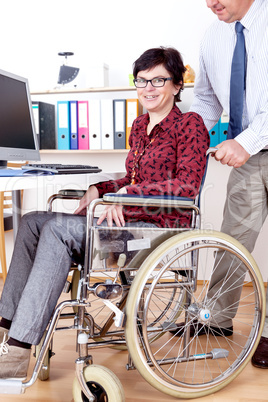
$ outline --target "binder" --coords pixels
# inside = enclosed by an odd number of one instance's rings
[[[130,135],[133,122],[137,117],[143,113],[143,109],[141,104],[139,103],[138,99],[127,99],[126,102],[126,149],[130,149],[129,142],[129,137]]]
[[[37,137],[38,139],[39,149],[56,149],[56,135],[55,112],[55,105],[43,102],[35,101],[32,104],[33,113]]]
[[[100,100],[96,99],[91,99],[88,101],[89,119],[89,137],[90,149],[99,150],[101,149],[101,126],[100,105]]]
[[[101,99],[101,139],[102,149],[114,149],[114,144],[113,125],[113,100],[111,99]]]
[[[39,102],[32,102],[32,106],[33,114],[35,129],[37,137],[38,145],[40,150],[40,131],[39,114]]]
[[[210,141],[210,147],[214,147],[219,144],[220,140],[219,139],[219,122],[209,131]]]
[[[57,133],[58,141],[58,149],[63,150],[69,150],[70,148],[70,129],[69,108],[69,101],[58,101],[57,104],[57,129],[58,135]]]
[[[74,149],[72,150],[78,149],[78,130],[77,111],[77,101],[69,101],[69,106],[70,126],[70,149]]]
[[[114,100],[113,101],[113,120],[114,142],[114,149],[125,149],[126,147],[126,100],[124,99],[116,99]]]
[[[78,149],[88,150],[89,148],[89,135],[88,114],[88,101],[78,101]]]
[[[223,142],[223,141],[227,140],[227,135],[229,123],[229,117],[225,111],[223,111],[223,112],[220,119],[219,124],[219,142]]]

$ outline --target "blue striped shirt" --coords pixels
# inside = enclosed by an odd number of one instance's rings
[[[255,0],[247,13],[240,21],[245,28],[244,32],[247,55],[246,89],[244,99],[244,108],[242,125],[244,130],[235,138],[250,155],[255,154],[268,145],[268,0]],[[230,81],[232,57],[236,42],[235,23],[226,23],[217,19],[207,31],[201,43],[199,73],[195,84],[193,104],[190,109],[201,115],[208,130],[216,124],[224,110],[229,115]]]

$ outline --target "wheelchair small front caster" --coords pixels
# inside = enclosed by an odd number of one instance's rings
[[[124,391],[121,383],[115,374],[111,371],[105,367],[98,365],[93,364],[84,368],[84,378],[87,385],[90,391],[94,395],[96,402],[124,402],[125,400]],[[75,378],[73,384],[73,394],[74,402],[85,402],[89,400],[82,391],[77,378]]]

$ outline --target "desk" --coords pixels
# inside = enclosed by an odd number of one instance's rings
[[[21,216],[21,205],[20,190],[36,189],[36,195],[40,195],[43,193],[47,198],[43,201],[45,206],[48,197],[49,197],[48,192],[57,192],[61,189],[67,188],[82,189],[87,189],[91,185],[98,182],[121,178],[125,175],[125,172],[111,172],[107,173],[102,172],[98,173],[85,174],[57,175],[32,176],[14,177],[0,177],[0,191],[12,191],[13,209],[13,221],[14,239],[16,236]]]

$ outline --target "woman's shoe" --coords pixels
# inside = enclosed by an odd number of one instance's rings
[[[27,377],[27,372],[30,360],[31,349],[26,349],[15,346],[11,346],[7,344],[8,339],[7,335],[4,335],[4,339],[0,345],[0,379],[13,379],[24,381]]]

